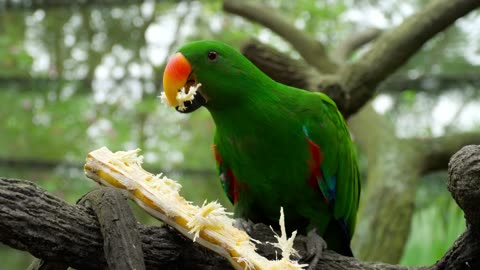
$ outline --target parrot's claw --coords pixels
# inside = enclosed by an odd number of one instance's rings
[[[235,227],[246,232],[247,234],[252,235],[252,230],[255,224],[250,220],[246,220],[242,218],[235,218],[233,225]]]
[[[316,229],[312,229],[306,236],[302,235],[297,236],[297,240],[300,242],[303,242],[304,247],[304,251],[301,255],[300,263],[309,263],[307,270],[312,270],[316,269],[317,264],[323,253],[323,252],[327,247],[327,245],[323,238],[317,234]]]

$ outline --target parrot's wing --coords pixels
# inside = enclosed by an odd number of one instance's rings
[[[356,215],[358,207],[360,191],[360,177],[354,148],[350,138],[348,129],[342,116],[338,111],[335,104],[326,95],[319,93],[315,93],[305,102],[308,102],[308,108],[312,108],[311,116],[304,126],[304,131],[307,138],[312,156],[312,159],[317,167],[311,166],[312,170],[311,174],[316,176],[317,183],[320,190],[334,217],[347,233],[348,241],[352,236],[356,221]]]

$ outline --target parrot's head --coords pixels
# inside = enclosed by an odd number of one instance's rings
[[[175,107],[177,111],[187,113],[195,110],[204,105],[208,109],[219,109],[238,104],[247,96],[246,93],[256,81],[262,81],[266,76],[239,52],[233,48],[220,42],[214,41],[197,41],[185,45],[178,50],[178,52],[171,57],[166,66],[163,79],[164,93],[167,100],[170,105]],[[192,100],[184,102],[183,108],[180,108],[177,98],[177,94],[184,86],[186,91],[200,83],[201,85]]]

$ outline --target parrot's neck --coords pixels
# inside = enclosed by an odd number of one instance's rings
[[[295,113],[290,110],[296,106],[291,106],[292,99],[292,95],[286,91],[271,86],[270,91],[256,92],[238,102],[232,101],[231,106],[219,108],[207,108],[210,112],[218,130],[227,132],[233,135],[259,134],[263,132],[272,133],[272,131],[287,132],[287,133],[276,133],[279,134],[289,134],[287,130],[279,130],[277,129],[289,128],[296,124],[296,120]]]

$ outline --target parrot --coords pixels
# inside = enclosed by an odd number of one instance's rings
[[[287,230],[297,229],[301,234],[314,229],[325,240],[327,248],[346,256],[354,256],[349,245],[355,228],[360,195],[360,175],[354,146],[347,126],[335,103],[326,94],[296,88],[276,82],[258,68],[236,49],[219,41],[201,40],[188,43],[180,48],[168,61],[165,68],[163,80],[164,95],[169,105],[184,113],[190,113],[203,106],[209,111],[215,125],[215,132],[213,140],[213,155],[216,161],[220,182],[234,209],[234,217],[275,226],[279,219],[279,209],[283,207]],[[180,105],[176,96],[182,88],[187,90],[193,85],[200,85],[192,99]]]

